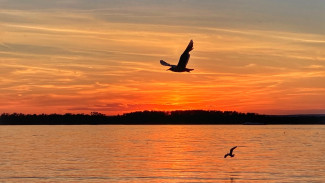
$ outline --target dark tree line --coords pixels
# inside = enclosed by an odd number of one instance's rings
[[[107,124],[325,124],[325,115],[262,115],[254,113],[242,113],[234,111],[217,111],[195,110],[188,110],[184,111],[173,111],[169,112],[159,111],[140,111],[128,113],[121,115],[109,116],[96,112],[89,114],[69,114],[71,113],[63,114],[28,114],[14,113],[10,114],[6,113],[1,114],[0,119],[0,125],[83,125],[92,124],[90,125]]]

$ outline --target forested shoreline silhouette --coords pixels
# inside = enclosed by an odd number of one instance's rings
[[[209,124],[213,125],[222,124],[248,124],[252,125],[269,124],[325,124],[325,115],[263,115],[255,113],[242,113],[234,111],[217,111],[195,110],[186,110],[182,111],[178,110],[179,111],[139,111],[117,115],[107,115],[96,112],[92,112],[91,114],[73,114],[69,113],[63,114],[33,114],[11,113],[13,114],[5,113],[1,114],[0,119],[0,125],[111,125],[124,124],[128,125],[137,124],[151,125],[160,124],[198,124],[196,125],[205,124]]]

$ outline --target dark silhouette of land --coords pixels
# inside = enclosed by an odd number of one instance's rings
[[[108,116],[97,112],[93,112],[90,114],[73,114],[69,113],[65,114],[28,114],[14,113],[10,114],[6,113],[1,114],[0,119],[0,125],[99,125],[103,124],[107,125],[124,124],[130,125],[135,124],[155,125],[162,124],[196,124],[194,125],[207,124],[215,125],[222,124],[245,124],[249,125],[272,124],[325,124],[325,115],[262,115],[254,113],[242,113],[234,111],[217,111],[195,110],[186,110],[184,111],[173,111],[169,112],[163,111],[140,111],[128,113],[121,115]]]

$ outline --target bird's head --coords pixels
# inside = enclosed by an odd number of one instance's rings
[[[168,69],[166,70],[169,71],[167,70],[174,71],[176,70],[176,66],[172,65],[174,66],[172,66]]]

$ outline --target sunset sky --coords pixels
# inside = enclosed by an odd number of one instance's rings
[[[195,109],[249,112],[269,114],[325,113],[325,0],[319,0],[54,0],[0,0],[0,113],[89,113],[95,111],[110,115],[141,110],[180,110]],[[196,69],[190,73],[175,73],[165,70],[169,68],[160,65],[159,59],[175,64],[191,39],[195,42],[187,68]]]

